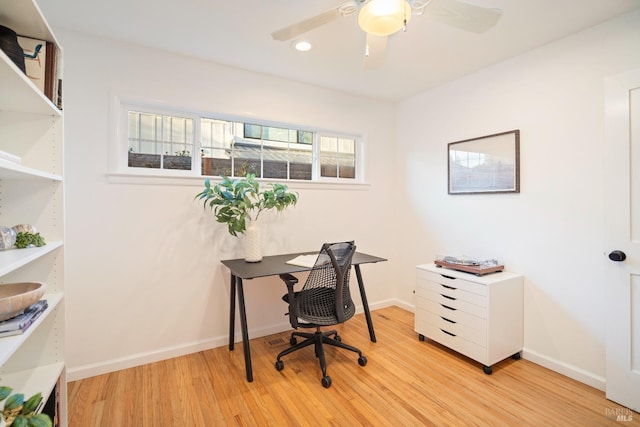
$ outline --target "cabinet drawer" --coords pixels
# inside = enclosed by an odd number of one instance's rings
[[[416,316],[418,316],[418,310],[422,310],[431,314],[451,320],[457,323],[462,324],[475,329],[482,333],[486,333],[487,327],[487,323],[486,319],[458,310],[452,310],[448,308],[427,299],[418,298],[416,302]]]
[[[466,313],[474,315],[483,319],[486,319],[487,315],[487,310],[485,306],[481,306],[469,303],[469,302],[461,300],[438,293],[430,291],[421,287],[416,287],[416,297],[428,300],[440,305],[452,311],[456,311],[459,310]]]
[[[416,324],[419,325],[425,323],[447,332],[456,336],[458,336],[482,346],[486,347],[487,340],[486,331],[486,322],[482,321],[475,324],[477,325],[468,325],[456,321],[451,318],[452,316],[437,315],[431,312],[417,308],[416,311]]]
[[[426,271],[421,269],[417,269],[417,273],[418,279],[424,279],[435,283],[445,285],[457,289],[462,289],[472,293],[486,296],[488,293],[486,285],[472,282],[447,275],[447,270],[443,270],[443,273],[439,274],[430,271]]]
[[[467,291],[463,289],[423,279],[418,279],[418,287],[428,290],[435,293],[438,293],[448,298],[465,301],[478,306],[485,307],[488,305],[486,303],[487,297],[480,294]]]
[[[428,323],[425,323],[419,326],[423,329],[417,331],[426,337],[433,340],[478,362],[487,365],[487,349],[480,345],[470,341],[460,336],[456,336]]]

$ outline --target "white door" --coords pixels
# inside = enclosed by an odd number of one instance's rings
[[[606,398],[636,411],[640,411],[640,69],[609,78],[606,82],[605,105],[605,237],[606,251],[605,268],[607,311],[606,367]]]

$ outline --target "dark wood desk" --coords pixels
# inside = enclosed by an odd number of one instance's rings
[[[242,335],[247,381],[252,382],[253,378],[246,314],[243,285],[243,280],[279,275],[285,273],[308,272],[310,268],[285,263],[299,255],[318,253],[314,251],[264,257],[260,263],[249,263],[242,259],[225,260],[220,261],[231,271],[229,350],[234,350],[235,321],[235,304],[237,295]],[[352,262],[356,275],[371,341],[376,342],[375,335],[360,268],[361,264],[382,262],[386,259],[362,253],[356,252],[353,257]]]

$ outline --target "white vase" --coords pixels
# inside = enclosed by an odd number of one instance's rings
[[[246,227],[244,239],[244,243],[245,261],[250,262],[258,262],[262,260],[262,248],[261,229],[256,221],[246,219]]]

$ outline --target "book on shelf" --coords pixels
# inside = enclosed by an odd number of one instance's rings
[[[0,337],[16,335],[23,333],[26,331],[48,306],[47,300],[40,300],[25,309],[23,313],[10,319],[5,320],[0,322]]]
[[[58,47],[53,43],[47,41],[47,48],[46,52],[47,56],[45,74],[45,82],[44,93],[58,109],[62,110],[62,67],[61,63],[62,59]]]
[[[24,52],[25,66],[25,73],[40,91],[44,93],[46,84],[45,81],[47,65],[51,66],[47,62],[48,54],[47,50],[50,45],[46,41],[22,36],[18,36],[18,42]]]
[[[56,77],[56,57],[57,55],[55,46],[52,42],[47,42],[46,46],[45,79],[44,94],[48,98],[53,102],[54,98],[53,96],[54,90],[54,80]]]

